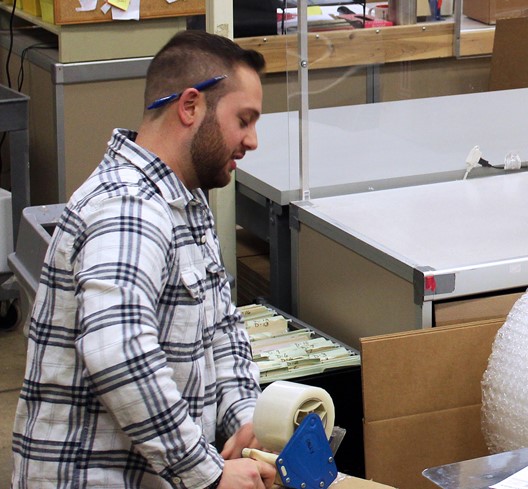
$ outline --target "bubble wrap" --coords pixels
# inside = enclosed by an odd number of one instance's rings
[[[488,447],[491,453],[497,453],[516,449],[528,446],[528,294],[525,293],[514,305],[507,318],[505,323],[498,332],[492,347],[492,351],[482,381],[482,431]]]

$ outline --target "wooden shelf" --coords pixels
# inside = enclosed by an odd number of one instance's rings
[[[460,42],[460,56],[476,56],[491,55],[493,51],[495,29],[493,26],[480,29],[474,29],[462,31]]]
[[[30,14],[16,7],[15,12],[16,17],[32,24],[40,27],[57,35],[60,31],[60,27],[56,25],[45,22],[39,17]],[[8,5],[0,1],[0,9],[10,13],[12,12],[12,5]]]
[[[342,30],[308,33],[309,69],[318,69],[368,65],[454,57],[454,39],[455,33],[454,22],[427,23],[371,29]],[[265,56],[267,63],[267,73],[274,73],[297,70],[297,34],[292,35],[242,38],[236,40],[239,45],[257,50]],[[486,27],[482,29],[473,29],[461,32],[461,55],[466,56],[491,55],[493,47],[494,28]]]
[[[413,25],[366,29],[349,29],[309,33],[308,46],[310,69],[322,69],[352,66],[363,66],[406,61],[413,61],[454,57],[455,26],[451,19],[442,22],[420,23]],[[185,17],[170,17],[148,18],[131,26],[129,21],[119,21],[98,23],[86,22],[77,24],[53,25],[17,9],[17,17],[59,35],[59,61],[65,63],[101,59],[150,56],[154,54],[164,40],[168,40],[175,30],[186,28]],[[242,47],[256,49],[266,57],[268,74],[298,70],[297,34],[240,38],[235,40]],[[494,27],[478,24],[462,30],[460,38],[460,56],[477,56],[490,55],[493,49]],[[182,0],[169,5],[204,5],[204,0]],[[9,11],[13,8],[0,1],[0,9]],[[156,16],[162,12],[159,8],[150,10],[150,15]],[[74,2],[61,0],[71,8]],[[64,12],[66,20],[73,14]]]

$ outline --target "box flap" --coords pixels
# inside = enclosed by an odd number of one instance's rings
[[[365,422],[374,421],[479,404],[481,400],[481,381],[491,350],[491,345],[498,330],[503,324],[503,320],[489,320],[461,325],[447,326],[365,338],[361,339],[362,375]]]
[[[480,429],[480,405],[448,410],[368,423],[365,424],[365,444],[366,476],[385,483],[389,483],[400,489],[430,489],[438,487],[422,475],[423,469],[488,455],[487,449]]]

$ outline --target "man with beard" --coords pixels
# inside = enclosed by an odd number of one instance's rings
[[[242,49],[226,38],[197,31],[177,33],[154,58],[147,73],[144,116],[138,132],[115,129],[102,162],[68,202],[48,249],[31,317],[27,370],[16,414],[13,442],[14,461],[13,488],[167,488],[218,489],[270,488],[276,470],[269,464],[240,458],[243,447],[259,447],[250,422],[258,392],[258,374],[240,316],[231,302],[230,289],[213,226],[213,219],[202,190],[228,185],[237,160],[258,146],[255,126],[261,112],[262,92],[260,77],[265,62],[258,52]],[[216,431],[227,441],[223,447],[214,447]]]

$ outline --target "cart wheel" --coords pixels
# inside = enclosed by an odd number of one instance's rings
[[[3,301],[0,305],[0,331],[10,331],[15,329],[18,325],[21,319],[21,312],[18,298],[11,301]]]

